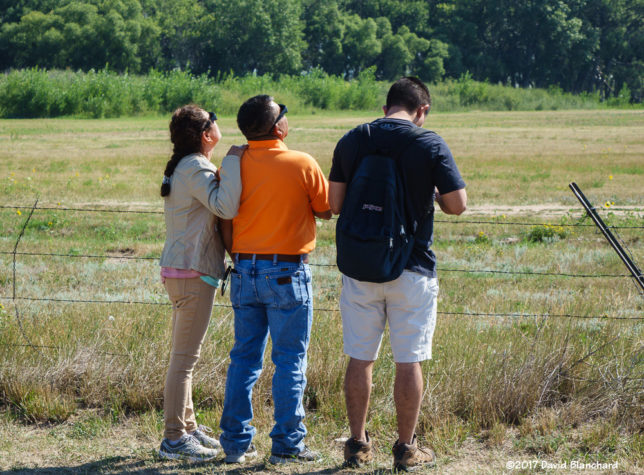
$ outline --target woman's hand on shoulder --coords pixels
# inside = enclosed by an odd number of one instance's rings
[[[244,145],[240,146],[232,145],[228,151],[226,155],[233,155],[241,158],[241,157],[248,147],[248,145]]]

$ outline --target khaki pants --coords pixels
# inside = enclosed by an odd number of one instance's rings
[[[178,279],[167,278],[164,283],[173,307],[172,322],[172,349],[164,393],[164,405],[165,437],[171,440],[177,440],[187,432],[192,432],[197,429],[192,400],[192,373],[200,354],[200,349],[206,333],[212,311],[215,288],[203,282],[200,278]]]

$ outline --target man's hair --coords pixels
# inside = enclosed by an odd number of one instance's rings
[[[394,106],[400,106],[410,113],[414,113],[421,105],[429,104],[431,109],[431,97],[427,86],[417,77],[408,76],[401,78],[394,83],[389,90],[387,97],[386,106],[388,109]]]
[[[268,95],[258,95],[246,100],[240,107],[237,116],[237,123],[240,130],[245,137],[250,140],[256,137],[271,134],[269,129],[275,118],[275,113],[271,105],[273,98]]]

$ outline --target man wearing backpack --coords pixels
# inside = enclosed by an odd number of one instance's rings
[[[389,323],[391,344],[396,368],[394,392],[399,437],[393,447],[394,469],[410,470],[435,464],[435,455],[431,449],[419,447],[415,432],[423,391],[423,380],[420,362],[431,358],[432,339],[436,320],[438,286],[435,267],[436,258],[430,247],[432,243],[434,200],[446,214],[460,215],[465,209],[467,199],[464,183],[448,147],[440,136],[422,128],[431,105],[429,90],[417,77],[403,77],[391,86],[384,109],[385,117],[351,130],[340,140],[335,148],[330,176],[329,200],[333,214],[340,214],[336,230],[338,265],[344,277],[340,305],[343,324],[344,351],[350,358],[345,377],[345,396],[351,436],[345,444],[344,455],[347,466],[359,466],[372,460],[373,456],[366,420],[372,382],[373,363],[377,357],[385,324]]]

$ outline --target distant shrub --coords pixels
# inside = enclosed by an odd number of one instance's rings
[[[559,239],[565,239],[568,235],[568,233],[564,227],[561,226],[547,225],[540,225],[532,227],[525,237],[527,241],[536,243],[553,241]]]
[[[375,68],[364,69],[355,79],[348,81],[338,76],[331,76],[319,68],[300,75],[275,77],[269,74],[259,76],[252,74],[241,77],[226,74],[213,77],[206,74],[196,76],[187,71],[158,72],[152,69],[145,77],[114,73],[106,68],[98,71],[78,72],[32,68],[12,71],[0,75],[0,117],[9,118],[55,117],[69,115],[94,118],[128,116],[146,114],[167,114],[185,103],[195,103],[224,114],[235,114],[243,101],[251,96],[263,93],[273,95],[278,101],[287,103],[293,112],[315,109],[336,110],[373,110],[383,103],[390,83],[375,80]],[[571,95],[558,88],[542,89],[523,89],[474,81],[469,73],[456,80],[430,85],[434,110],[443,112],[473,110],[543,110],[612,107],[636,107],[627,103],[630,92],[625,85],[618,96],[603,104],[598,94]]]

